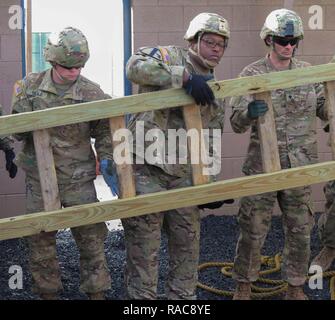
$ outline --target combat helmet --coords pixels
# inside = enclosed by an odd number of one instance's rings
[[[194,55],[198,56],[203,63],[209,68],[214,68],[217,64],[210,61],[204,58],[200,53],[200,42],[201,38],[204,33],[213,33],[224,37],[224,47],[226,48],[228,44],[228,40],[230,36],[230,31],[228,21],[220,15],[213,13],[201,13],[194,17],[191,21],[187,30],[184,36],[184,40],[191,41],[195,39],[198,41],[198,52],[195,52],[193,49],[189,48],[189,51]]]
[[[263,27],[260,33],[261,39],[265,40],[268,36],[287,37],[292,37],[296,38],[303,39],[304,34],[303,29],[303,24],[301,19],[297,13],[293,11],[286,9],[279,9],[273,11],[268,15],[266,19]]]
[[[75,28],[71,27],[67,27],[58,34],[51,34],[46,45],[44,49],[44,54],[45,60],[53,64],[55,63],[69,68],[74,67],[83,67],[89,58],[89,49],[87,40],[83,33],[79,30]]]
[[[184,37],[184,39],[189,41],[194,39],[199,33],[205,33],[205,32],[217,34],[229,39],[230,35],[229,25],[226,19],[219,15],[214,13],[200,13],[191,21]]]

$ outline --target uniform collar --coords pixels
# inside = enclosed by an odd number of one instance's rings
[[[51,68],[47,70],[39,87],[39,90],[57,95],[58,95],[57,90],[52,79],[52,68]],[[62,98],[66,98],[74,100],[81,100],[82,96],[79,89],[81,81],[81,76],[80,74],[76,82],[67,90]]]
[[[271,62],[270,60],[269,53],[264,57],[265,61],[266,67],[269,72],[278,71]],[[293,57],[290,62],[290,67],[286,70],[296,69],[297,67],[297,59],[296,59]]]

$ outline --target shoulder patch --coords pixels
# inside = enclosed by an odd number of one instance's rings
[[[163,62],[168,65],[172,64],[171,63],[171,59],[169,53],[167,49],[163,47],[159,47],[159,50],[161,54]]]
[[[13,95],[17,96],[16,97],[20,96],[23,92],[23,85],[22,80],[19,80],[15,82],[13,91]]]

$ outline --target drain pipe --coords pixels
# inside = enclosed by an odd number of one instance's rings
[[[22,19],[21,38],[21,48],[22,66],[22,77],[23,79],[26,75],[26,47],[25,40],[26,42],[25,27],[25,1],[23,0],[21,0]]]
[[[126,64],[132,54],[132,30],[131,9],[131,0],[123,0],[123,14],[124,36],[124,95],[127,96],[132,94],[132,87],[131,82],[127,79],[125,70]]]

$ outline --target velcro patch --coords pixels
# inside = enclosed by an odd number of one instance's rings
[[[13,95],[18,96],[20,96],[22,94],[23,90],[23,86],[22,81],[18,80],[20,81],[16,81],[15,85],[14,83]]]

